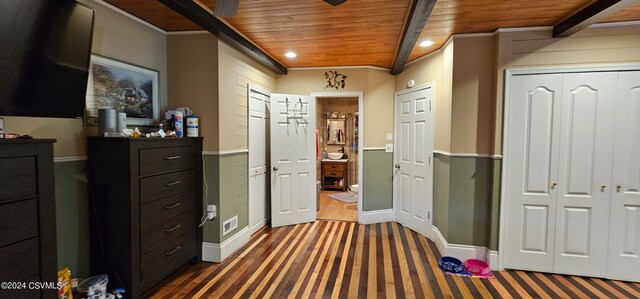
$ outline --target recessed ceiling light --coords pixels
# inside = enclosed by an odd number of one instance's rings
[[[297,57],[297,54],[296,53],[292,51],[289,51],[284,54],[287,58],[293,58]]]
[[[419,45],[422,47],[428,47],[434,45],[434,42],[430,40],[424,40],[426,41],[422,41]]]

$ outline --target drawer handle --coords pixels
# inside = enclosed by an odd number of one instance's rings
[[[181,206],[181,203],[179,202],[174,204],[164,207],[166,208],[164,209],[171,209]]]
[[[170,186],[174,186],[182,183],[182,181],[178,180],[173,182],[167,183],[166,182],[165,186],[170,187]]]
[[[331,165],[332,168],[337,168],[337,165]]]
[[[165,160],[173,160],[180,159],[183,157],[179,155],[175,155],[177,156],[169,156],[165,157]]]
[[[168,233],[173,231],[181,227],[181,225],[179,224],[175,226],[164,230],[166,231],[164,232],[167,232]]]
[[[181,246],[177,246],[176,248],[170,251],[166,252],[165,253],[166,257],[167,256],[171,255],[182,249],[182,247]]]
[[[336,175],[338,173],[334,172],[331,172],[332,175]]]

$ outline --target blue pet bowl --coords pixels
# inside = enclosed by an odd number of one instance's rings
[[[448,256],[444,256],[440,259],[439,264],[439,266],[444,270],[448,272],[456,273],[460,273],[463,272],[463,266],[462,262],[458,259],[453,257]]]

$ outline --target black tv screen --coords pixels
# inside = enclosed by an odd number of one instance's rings
[[[71,0],[1,0],[0,5],[0,78],[0,116],[21,116],[71,118],[83,118],[91,49],[94,17],[94,10]]]

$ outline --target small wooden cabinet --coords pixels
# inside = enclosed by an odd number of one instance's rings
[[[140,298],[143,293],[189,261],[201,261],[202,251],[202,230],[198,227],[202,213],[202,138],[135,139],[121,138],[89,137],[89,171],[91,199],[90,204],[91,209],[92,269],[93,274],[106,273],[109,277],[111,287],[125,287],[128,298]]]
[[[0,281],[19,283],[13,288],[0,289],[0,298],[57,298],[57,291],[52,289],[27,288],[29,282],[57,283],[57,274],[56,221],[54,180],[53,147],[54,140],[0,139]]]
[[[342,190],[343,192],[347,190],[348,174],[348,159],[342,159],[340,160],[322,160],[322,183],[323,189],[327,189]]]

